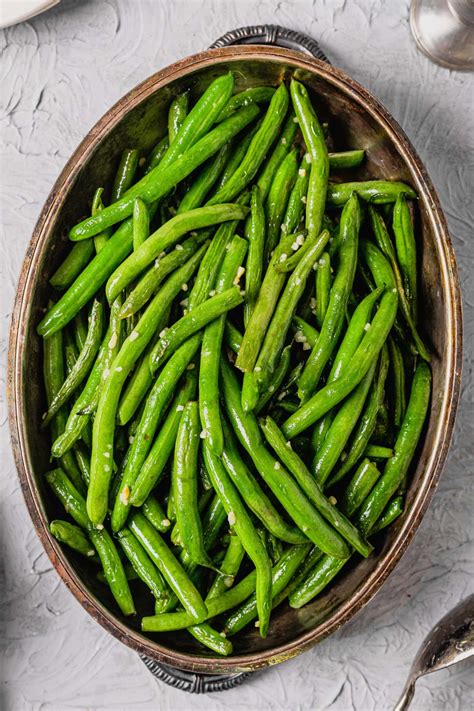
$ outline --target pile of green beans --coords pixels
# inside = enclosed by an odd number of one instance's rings
[[[43,338],[45,412],[37,428],[49,428],[53,467],[44,477],[66,513],[49,524],[53,537],[87,560],[100,585],[109,586],[119,615],[139,615],[142,630],[153,635],[182,628],[216,655],[233,654],[232,636],[254,623],[262,637],[272,633],[271,611],[284,602],[299,608],[320,593],[350,559],[370,556],[379,543],[374,537],[404,513],[404,499],[429,407],[431,390],[430,357],[418,319],[423,297],[418,287],[417,241],[411,213],[416,195],[410,185],[381,179],[357,181],[357,170],[366,156],[361,148],[328,152],[329,135],[305,86],[296,80],[273,87],[236,88],[232,72],[216,78],[195,102],[190,91],[172,98],[166,132],[146,157],[136,145],[123,151],[109,185],[96,187],[91,197],[90,216],[70,228],[71,249],[51,277],[47,311],[37,329]],[[147,590],[153,606],[139,607]],[[353,169],[352,182],[342,180]]]

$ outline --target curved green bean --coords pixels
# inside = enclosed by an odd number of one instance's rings
[[[346,203],[354,192],[357,193],[358,197],[373,204],[382,204],[395,202],[399,195],[403,194],[412,200],[417,198],[416,192],[409,186],[401,182],[377,180],[370,181],[353,182],[333,184],[328,184],[327,197],[327,203],[338,206]]]

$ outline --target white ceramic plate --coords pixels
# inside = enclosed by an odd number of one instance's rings
[[[60,0],[0,0],[0,29],[13,25],[26,20],[52,7],[60,2]]]

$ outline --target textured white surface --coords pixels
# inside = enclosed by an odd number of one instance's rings
[[[96,625],[61,583],[37,540],[20,492],[11,455],[5,409],[1,418],[1,475],[0,518],[4,556],[4,590],[0,594],[0,607],[5,624],[0,672],[3,678],[0,706],[4,711],[90,709],[174,710],[273,709],[384,711],[393,707],[419,643],[436,620],[467,594],[472,583],[472,537],[473,385],[472,381],[474,245],[472,231],[472,168],[468,164],[468,146],[472,152],[472,77],[436,67],[416,51],[408,29],[408,2],[373,0],[259,0],[63,0],[60,6],[29,22],[0,32],[1,220],[2,224],[0,264],[1,273],[2,359],[6,360],[6,332],[22,258],[40,209],[59,171],[89,128],[119,97],[158,68],[204,48],[229,29],[247,24],[271,22],[305,31],[318,39],[331,59],[376,94],[400,122],[421,155],[438,190],[449,222],[461,272],[465,301],[466,333],[463,396],[453,447],[439,489],[411,547],[376,599],[346,628],[304,656],[259,674],[239,689],[206,697],[190,697],[156,682],[135,655]],[[466,711],[472,702],[468,663],[419,682],[413,708],[418,711]]]

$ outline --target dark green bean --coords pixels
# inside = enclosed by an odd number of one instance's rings
[[[89,485],[90,477],[90,461],[89,452],[84,443],[79,441],[74,444],[73,449],[77,463],[79,468],[86,487]]]
[[[139,152],[137,149],[125,149],[122,153],[118,169],[114,181],[110,197],[110,202],[113,203],[121,198],[134,182],[135,174],[138,166]]]
[[[92,217],[93,216],[105,208],[104,204],[102,200],[102,195],[104,191],[102,187],[99,187],[96,191],[93,198],[91,212]],[[102,232],[94,237],[93,240],[96,253],[100,252],[106,242],[110,239],[111,233],[111,229],[107,228]]]
[[[291,581],[300,566],[309,552],[310,546],[294,546],[288,549],[279,560],[272,570],[272,608],[278,597]],[[246,626],[257,616],[256,596],[254,592],[243,605],[229,615],[226,619],[224,625],[224,631],[230,636],[235,634]]]
[[[315,314],[317,323],[319,328],[322,327],[329,303],[331,287],[331,265],[329,253],[324,252],[319,260],[318,267],[316,271],[316,309]]]
[[[246,449],[259,473],[283,507],[304,534],[324,551],[332,550],[334,554],[343,557],[347,556],[348,547],[340,535],[328,525],[325,520],[308,500],[291,476],[263,445],[258,425],[254,416],[243,412],[240,400],[240,390],[235,376],[229,365],[222,359],[221,368],[224,398],[233,428],[242,445]]]
[[[176,97],[171,103],[168,114],[168,136],[169,144],[171,145],[175,139],[178,132],[182,126],[186,117],[188,114],[188,110],[189,96],[188,92],[183,92]]]
[[[53,520],[49,525],[49,530],[56,539],[70,548],[84,556],[91,558],[95,557],[95,550],[90,541],[82,529],[77,526],[66,521],[58,520]]]
[[[357,523],[363,532],[370,532],[373,527],[406,475],[419,440],[428,409],[431,389],[431,374],[429,366],[422,360],[417,366],[413,379],[410,396],[405,415],[394,448],[394,455],[388,460],[383,473],[364,504],[358,516]]]
[[[328,153],[329,161],[329,165],[330,169],[343,169],[356,167],[360,165],[366,155],[364,149],[349,150],[335,153]]]
[[[303,461],[287,442],[276,424],[271,418],[267,417],[260,425],[268,442],[287,469],[291,472],[304,493],[329,523],[362,555],[367,558],[373,549],[371,545],[362,537],[357,529],[336,507],[322,492],[320,487],[305,465]]]
[[[369,494],[380,476],[380,473],[375,464],[366,457],[358,467],[354,475],[351,479],[343,495],[341,503],[342,509],[351,518],[357,510],[362,504]]]
[[[130,528],[160,571],[190,617],[190,621],[187,626],[197,622],[203,622],[207,616],[207,609],[201,596],[181,565],[163,539],[142,514],[136,513],[130,518]]]
[[[93,305],[91,313],[87,335],[84,345],[74,366],[49,405],[47,413],[43,421],[43,426],[49,424],[60,408],[70,399],[81,383],[88,374],[94,362],[100,347],[102,336],[104,316],[103,309],[101,302],[96,300]]]
[[[262,523],[269,532],[287,543],[296,544],[306,543],[307,539],[298,529],[289,525],[281,516],[243,461],[235,440],[235,436],[224,419],[225,445],[222,456],[222,461],[230,477],[247,506]]]
[[[381,515],[376,524],[372,529],[372,533],[374,534],[382,530],[387,527],[403,513],[403,496],[397,496],[391,500]]]
[[[371,364],[377,357],[392,327],[396,314],[398,301],[396,291],[390,290],[382,296],[380,306],[355,353],[351,363],[336,380],[317,391],[308,402],[286,420],[282,428],[285,436],[291,439],[315,423],[352,391],[364,377],[369,369]]]
[[[303,404],[309,399],[316,389],[324,368],[336,345],[344,322],[345,311],[354,280],[357,259],[358,241],[358,235],[360,223],[360,209],[357,197],[353,195],[345,205],[341,217],[341,227],[342,241],[339,250],[339,262],[336,274],[331,290],[328,307],[318,340],[311,352],[298,382],[298,394]]]
[[[166,331],[152,351],[150,358],[150,366],[153,373],[166,362],[173,353],[188,339],[194,334],[222,315],[243,303],[243,296],[237,286],[233,286],[210,298],[185,315]]]
[[[94,253],[94,244],[92,240],[85,240],[80,243],[74,244],[66,257],[51,277],[49,283],[56,289],[63,290],[69,287],[71,284],[83,270],[86,267]]]
[[[214,454],[205,441],[203,453],[207,469],[214,487],[228,516],[229,524],[233,527],[247,554],[255,565],[256,571],[256,598],[260,627],[259,632],[262,637],[266,637],[268,630],[271,608],[272,580],[270,559],[254,527],[251,519],[239,495],[221,462]]]
[[[385,386],[389,363],[387,350],[385,346],[381,352],[379,360],[378,371],[375,381],[372,384],[371,388],[364,411],[355,430],[348,450],[346,454],[343,452],[340,459],[340,466],[336,472],[332,475],[328,483],[328,489],[346,475],[357,463],[363,455],[370,438],[375,428],[377,415],[384,398]]]
[[[403,357],[399,347],[394,338],[388,338],[388,344],[390,356],[391,372],[391,378],[393,390],[393,411],[394,423],[397,429],[401,426],[406,408],[405,373]]]
[[[47,406],[51,403],[62,385],[64,381],[64,369],[63,336],[62,332],[58,332],[43,341],[43,373]],[[67,473],[74,484],[81,492],[85,492],[85,489],[81,474],[72,452],[66,451],[62,451],[59,458],[59,463]],[[51,422],[51,435],[54,442],[66,426],[67,416],[65,409],[61,408]]]
[[[245,550],[242,545],[238,536],[231,533],[229,543],[223,560],[219,567],[220,571],[216,576],[206,596],[206,601],[221,594],[230,588],[233,584],[245,554]]]
[[[262,202],[266,201],[274,177],[285,158],[291,149],[297,132],[297,124],[295,124],[293,111],[291,112],[284,124],[280,135],[274,146],[270,156],[265,162],[258,178],[257,183],[261,191],[262,198]]]
[[[413,316],[416,320],[418,307],[417,284],[417,265],[416,244],[410,212],[408,204],[405,195],[401,194],[397,198],[393,210],[393,222],[392,224],[398,260],[403,275],[404,289],[411,307]]]
[[[282,83],[275,92],[273,96],[263,121],[253,138],[242,161],[228,181],[211,199],[210,204],[214,204],[233,199],[243,190],[256,175],[270,147],[278,134],[288,107],[289,100],[287,89]],[[231,116],[227,121],[233,120]],[[253,108],[251,104],[248,108]]]
[[[214,157],[210,158],[190,187],[179,204],[177,212],[179,214],[198,207],[202,205],[207,195],[214,185],[221,174],[227,161],[228,161],[233,145],[229,142],[222,147]]]
[[[168,531],[171,525],[170,521],[167,517],[161,505],[151,493],[143,504],[142,507],[142,513],[158,531],[163,533]]]
[[[214,154],[226,143],[252,121],[258,113],[258,109],[253,105],[249,105],[241,110],[219,125],[198,141],[188,150],[170,164],[165,166],[165,161],[171,150],[177,142],[176,140],[160,163],[151,171],[139,181],[117,202],[109,206],[93,217],[87,218],[71,229],[69,237],[74,241],[86,239],[100,232],[104,229],[130,216],[135,198],[140,196],[147,204],[151,204],[163,197],[176,185]]]
[[[263,208],[261,191],[259,185],[254,185],[252,189],[251,200],[251,213],[246,223],[245,235],[249,244],[246,267],[245,290],[244,323],[247,325],[256,303],[262,279],[263,269],[263,259],[265,240],[265,213]]]
[[[242,91],[232,96],[224,108],[220,113],[217,120],[219,122],[227,118],[238,109],[251,103],[265,103],[270,101],[275,93],[275,89],[272,87],[260,86],[262,87],[253,87]]]
[[[238,220],[244,218],[249,210],[245,207],[232,204],[227,204],[198,208],[174,217],[163,225],[155,232],[117,268],[108,280],[106,288],[107,298],[111,301],[142,272],[145,268],[157,258],[163,250],[177,243],[181,237],[189,231],[232,220]]]
[[[282,350],[279,362],[273,373],[271,384],[268,387],[260,396],[255,407],[255,413],[259,414],[274,395],[278,391],[284,380],[288,372],[291,361],[291,344]]]
[[[148,157],[145,171],[145,175],[147,174],[160,163],[163,157],[166,153],[169,147],[169,140],[167,134],[157,143],[151,152]]]
[[[161,574],[154,564],[141,544],[130,530],[124,529],[117,534],[117,538],[126,557],[129,561],[137,575],[146,585],[157,600],[164,601],[168,600],[168,588]]]
[[[68,477],[62,470],[58,468],[47,473],[45,477],[50,487],[55,495],[60,501],[65,509],[78,525],[87,530],[90,526],[90,522],[87,513],[84,499],[81,494]]]
[[[403,194],[412,199],[416,199],[417,195],[411,187],[403,183],[394,181],[373,180],[362,182],[353,182],[334,184],[329,184],[327,192],[327,203],[334,205],[344,205],[355,191],[360,199],[376,204],[392,203],[395,202],[399,195]]]
[[[267,228],[266,233],[265,248],[266,262],[268,263],[280,237],[281,227],[287,204],[288,196],[295,182],[298,168],[297,165],[297,152],[294,148],[284,157],[274,175],[269,189],[265,207]]]
[[[132,595],[129,586],[126,574],[118,552],[112,539],[104,527],[100,531],[97,528],[89,527],[89,535],[101,561],[106,580],[115,599],[122,613],[126,616],[132,615],[136,612]]]

